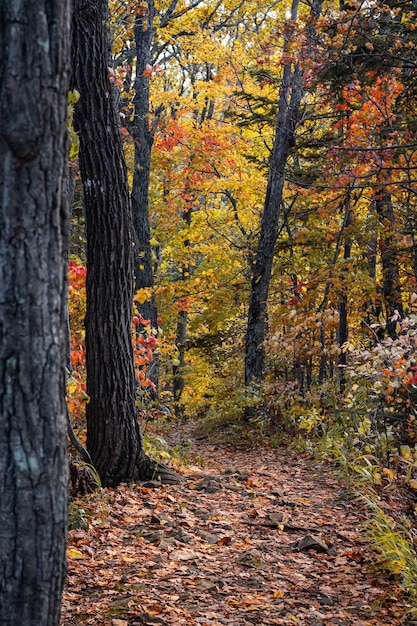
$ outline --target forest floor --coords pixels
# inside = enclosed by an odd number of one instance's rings
[[[366,513],[331,466],[285,448],[256,447],[247,450],[194,435],[189,425],[175,431],[174,444],[186,437],[190,459],[204,459],[204,466],[190,465],[181,472],[182,481],[177,485],[159,487],[142,485],[122,486],[77,499],[77,505],[87,511],[88,529],[70,530],[68,554],[69,572],[63,603],[62,626],[133,626],[137,625],[194,626],[306,625],[311,626],[339,625],[388,626],[417,624],[409,614],[410,606],[394,582],[375,572],[369,547],[360,532]]]

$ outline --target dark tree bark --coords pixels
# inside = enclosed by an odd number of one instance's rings
[[[133,222],[135,235],[135,262],[134,266],[135,282],[135,290],[154,288],[154,275],[152,258],[151,235],[149,213],[149,186],[151,167],[152,150],[155,132],[163,109],[159,109],[152,116],[150,108],[150,82],[149,75],[144,71],[147,65],[151,66],[153,61],[152,56],[155,44],[156,34],[155,21],[156,9],[154,0],[148,0],[144,10],[136,13],[134,29],[136,55],[136,61],[133,105],[134,103],[134,120],[129,125],[129,130],[134,141],[134,168],[131,198]],[[139,313],[146,320],[150,320],[153,328],[158,328],[158,319],[155,295],[152,291],[151,297],[144,302],[136,304]],[[167,9],[158,15],[159,28],[163,30],[174,17],[178,0],[171,0]],[[154,359],[148,374],[151,381],[158,387],[159,374],[158,355],[154,353]]]
[[[404,315],[399,278],[399,264],[395,247],[394,233],[396,228],[395,219],[392,203],[391,196],[388,191],[382,190],[376,194],[374,202],[376,211],[380,222],[382,231],[379,241],[379,246],[381,257],[383,281],[382,282],[382,297],[386,315],[386,329],[388,334],[392,339],[397,336],[396,330],[397,320],[392,318],[397,311],[401,319]]]
[[[295,131],[303,92],[302,71],[298,63],[293,68],[289,62],[284,67],[279,99],[274,142],[269,168],[267,189],[261,221],[259,241],[252,267],[251,289],[246,336],[245,361],[245,388],[249,388],[263,379],[264,353],[263,345],[267,326],[267,302],[273,263],[274,251],[279,229],[283,199],[283,193],[286,167],[291,148],[295,141]],[[311,54],[315,41],[315,23],[321,9],[321,0],[314,0],[311,6],[309,22],[306,29],[306,53]],[[283,56],[287,53],[294,32],[289,26],[285,38]],[[291,10],[291,20],[294,24],[297,19],[299,0],[293,0]],[[253,412],[248,407],[244,415],[248,420]]]
[[[134,86],[135,94],[133,99],[134,109],[134,122],[129,126],[134,142],[134,168],[131,198],[133,223],[135,236],[135,261],[134,265],[135,283],[135,291],[152,288],[152,294],[144,303],[135,303],[139,313],[146,320],[150,320],[152,327],[156,329],[158,325],[156,299],[153,290],[154,282],[149,212],[149,185],[151,165],[151,159],[155,128],[151,126],[150,111],[149,76],[144,74],[145,66],[152,63],[151,53],[155,35],[154,21],[155,15],[155,6],[153,0],[148,0],[146,11],[136,14],[134,30],[136,52],[136,74]],[[152,364],[148,371],[148,376],[158,390],[159,370],[158,355],[154,351]]]
[[[348,341],[349,334],[348,315],[348,277],[347,270],[345,267],[343,271],[344,275],[342,281],[342,292],[339,299],[339,317],[338,344],[340,348]],[[339,356],[339,382],[341,394],[344,392],[346,384],[346,373],[345,369],[347,362],[347,354],[346,350],[341,350]],[[353,213],[351,207],[351,197],[350,188],[348,188],[345,200],[345,216],[344,220],[343,231],[349,229],[353,222]],[[344,243],[343,260],[348,260],[351,256],[352,243],[349,234]]]
[[[136,15],[134,30],[136,50],[136,76],[134,85],[135,93],[133,100],[134,106],[134,121],[130,128],[134,143],[134,167],[132,191],[131,197],[133,222],[136,236],[135,247],[135,289],[152,288],[154,284],[149,216],[149,181],[151,165],[151,156],[154,137],[154,129],[151,124],[150,115],[149,84],[149,76],[143,73],[147,64],[152,64],[151,52],[155,34],[154,22],[155,14],[155,6],[153,0],[148,0],[146,13]],[[157,328],[157,312],[155,298],[152,294],[152,298],[143,303],[137,305],[140,313],[144,319],[149,319],[153,327]]]
[[[69,216],[65,186],[67,166],[67,108],[70,8],[70,0],[0,1],[0,477],[0,625],[5,626],[58,626],[66,563],[68,476],[66,445],[65,366],[66,358],[66,255],[69,232]]]
[[[111,96],[111,87],[108,77],[106,28],[102,18],[106,3],[102,0],[76,0],[74,9],[72,53],[73,83],[81,95],[75,111],[74,120],[76,128],[80,135],[80,167],[84,190],[87,238],[87,277],[86,348],[87,392],[91,400],[87,405],[87,448],[104,485],[116,485],[123,481],[135,480],[144,461],[144,456],[135,403],[135,382],[131,328],[133,285],[132,238],[129,216],[129,199],[127,176],[118,124]]]
[[[87,448],[104,486],[114,486],[120,483],[151,477],[156,469],[144,453],[135,402],[136,388],[133,361],[132,328],[133,267],[133,238],[127,177],[121,138],[108,75],[107,52],[107,29],[102,17],[105,13],[106,0],[76,0],[74,9],[72,53],[73,83],[81,95],[75,110],[74,123],[80,135],[80,169],[83,182],[86,214],[87,246],[87,307],[85,323],[86,343],[87,394],[91,397],[87,407]]]
[[[245,366],[245,385],[249,386],[256,381],[261,381],[263,377],[263,365],[264,355],[263,344],[267,323],[267,301],[272,268],[275,245],[277,238],[282,205],[282,198],[285,175],[285,169],[290,150],[294,139],[294,133],[302,94],[301,71],[297,68],[292,72],[290,67],[286,65],[281,93],[275,140],[270,164],[267,190],[261,222],[259,242],[252,271],[251,292],[246,337]]]
[[[181,398],[185,384],[183,372],[185,365],[185,349],[188,320],[188,315],[186,311],[179,311],[177,319],[177,327],[175,340],[175,344],[178,351],[178,364],[173,366],[173,391],[175,416],[181,419],[184,415],[184,406],[181,402]]]
[[[275,244],[277,239],[282,206],[286,164],[294,140],[295,128],[298,117],[302,94],[302,78],[301,71],[298,66],[293,69],[289,64],[285,65],[280,94],[275,137],[269,169],[269,173],[267,189],[260,229],[260,235],[256,255],[252,269],[251,291],[246,336],[245,363],[245,387],[262,380],[263,372],[264,351],[263,346],[267,323],[267,301],[273,261]],[[293,0],[292,18],[294,22],[297,16],[298,0]],[[286,39],[288,45],[290,36]]]
[[[188,314],[186,310],[178,311],[177,318],[175,344],[178,354],[178,358],[179,364],[173,366],[173,391],[175,416],[179,419],[184,417],[185,407],[181,401],[181,397],[185,386],[184,374],[186,350],[187,331],[188,323]],[[181,281],[188,281],[193,274],[194,268],[188,263],[183,265],[181,272]],[[192,203],[190,202],[181,216],[189,228],[192,220]],[[190,242],[187,238],[183,243],[185,248],[189,248]]]

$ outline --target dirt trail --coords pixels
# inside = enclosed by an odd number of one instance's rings
[[[179,485],[167,487],[123,486],[90,499],[87,508],[96,508],[89,522],[89,530],[70,531],[69,576],[64,599],[62,626],[89,625],[133,626],[138,625],[194,626],[299,625],[318,626],[339,625],[389,626],[417,624],[407,614],[407,603],[395,586],[373,572],[366,545],[359,540],[358,527],[364,519],[359,507],[340,484],[331,468],[284,449],[273,450],[237,451],[229,447],[212,446],[202,441],[194,443],[194,452],[205,459],[204,469],[191,467]]]

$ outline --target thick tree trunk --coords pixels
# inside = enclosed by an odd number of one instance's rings
[[[73,83],[81,95],[75,110],[74,123],[80,135],[80,169],[83,182],[86,217],[87,241],[87,306],[85,322],[86,344],[87,392],[90,398],[86,411],[87,421],[87,448],[104,486],[115,486],[119,483],[160,476],[163,482],[176,482],[178,477],[167,468],[155,464],[144,454],[135,401],[136,389],[133,361],[132,322],[133,272],[133,237],[127,176],[120,132],[112,97],[107,64],[107,29],[102,17],[105,13],[106,0],[76,0],[74,10],[72,51]]]
[[[74,85],[81,95],[75,111],[74,121],[80,136],[80,167],[84,188],[87,234],[87,277],[86,348],[87,392],[91,400],[87,405],[87,448],[104,486],[110,486],[137,479],[143,470],[146,459],[143,450],[135,403],[135,379],[133,363],[132,323],[133,269],[133,248],[127,175],[118,123],[111,93],[107,63],[107,32],[102,17],[106,2],[102,0],[76,0],[74,14],[72,56]]]
[[[70,0],[9,1],[0,3],[0,477],[0,625],[5,626],[58,626],[62,592],[66,569],[65,560],[67,521],[68,477],[66,445],[65,366],[66,352],[66,265],[64,261],[68,243],[69,215],[64,184],[67,170],[67,109],[70,7]]]

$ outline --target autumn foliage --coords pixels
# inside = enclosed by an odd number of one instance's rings
[[[410,1],[394,7],[390,2],[350,3],[342,6],[324,5],[315,25],[305,7],[299,8],[297,21],[290,19],[289,4],[226,1],[218,3],[184,2],[156,2],[151,60],[140,74],[147,82],[150,98],[147,125],[153,136],[149,193],[153,286],[137,291],[136,306],[157,298],[158,330],[133,310],[132,319],[139,408],[149,412],[162,403],[181,416],[239,424],[247,406],[254,408],[251,426],[280,438],[290,431],[305,447],[363,469],[372,465],[382,481],[399,482],[412,492],[416,469],[417,401],[416,297],[417,287],[416,194],[416,67],[415,8]],[[282,207],[269,294],[263,382],[244,388],[244,341],[251,284],[258,243],[279,98],[285,67],[301,71],[303,94],[292,147],[286,165]],[[135,60],[133,46],[135,19],[149,20],[149,3],[110,2],[110,24],[113,40],[111,79],[117,93],[126,160],[132,185]],[[69,269],[72,360],[69,406],[76,422],[82,421],[85,384],[83,329],[85,268],[74,260]],[[160,377],[157,390],[149,373],[157,365]],[[404,479],[404,462],[409,471]]]

